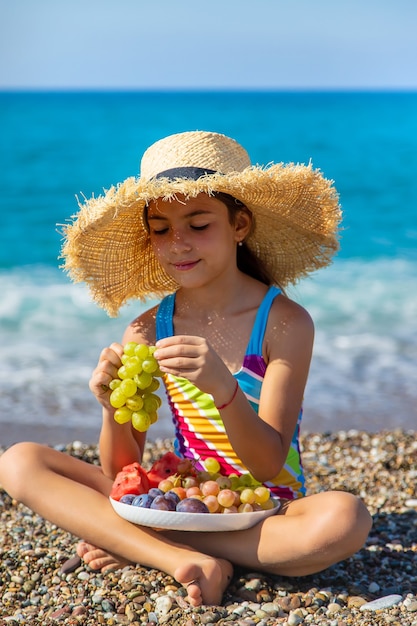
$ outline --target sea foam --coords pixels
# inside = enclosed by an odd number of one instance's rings
[[[417,266],[409,260],[376,260],[371,262],[338,259],[333,266],[320,272],[289,290],[289,295],[308,309],[314,320],[316,331],[314,353],[305,395],[304,426],[309,429],[330,430],[365,427],[372,430],[399,427],[414,427],[417,398],[415,379],[417,356],[417,303],[415,296],[417,285]],[[121,339],[124,329],[131,320],[153,303],[131,303],[123,308],[119,317],[112,320],[92,302],[86,286],[71,284],[62,272],[46,266],[27,266],[0,273],[0,380],[1,408],[0,421],[53,424],[62,419],[68,424],[98,425],[100,418],[100,408],[88,389],[88,382],[103,347]]]

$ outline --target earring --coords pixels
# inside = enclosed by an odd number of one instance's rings
[[[243,246],[243,241],[239,241],[238,244],[239,247]]]

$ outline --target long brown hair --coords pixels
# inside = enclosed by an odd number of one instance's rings
[[[239,270],[257,280],[269,286],[273,281],[266,268],[257,256],[253,253],[245,242],[237,247],[237,265]],[[253,218],[251,211],[239,200],[228,194],[220,192],[214,192],[213,196],[225,204],[228,210],[230,222],[233,224],[236,218],[236,213],[243,210]]]

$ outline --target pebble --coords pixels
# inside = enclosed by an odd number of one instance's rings
[[[393,594],[391,595],[385,596],[366,603],[361,606],[360,609],[362,611],[368,610],[373,611],[377,611],[382,609],[389,608],[397,604],[402,601],[402,595]]]
[[[304,622],[304,618],[300,615],[294,612],[293,612],[289,614],[287,622],[288,626],[296,626],[303,623]]]
[[[136,566],[105,574],[93,572],[76,558],[68,563],[75,553],[76,539],[12,500],[0,489],[0,525],[2,529],[0,548],[0,624],[11,626],[36,623],[91,626],[115,626],[127,624],[134,626],[193,626],[198,623],[207,626],[370,626],[417,626],[417,535],[415,486],[417,477],[417,438],[415,433],[401,431],[374,433],[353,430],[324,434],[306,433],[301,439],[308,491],[312,493],[330,489],[343,489],[362,496],[373,516],[374,524],[365,547],[351,558],[315,575],[297,578],[269,576],[257,571],[236,572],[220,606],[192,608],[184,599],[184,589],[165,573]],[[75,441],[58,449],[93,463],[98,463],[98,447]],[[148,465],[173,446],[169,439],[146,443],[144,459]]]
[[[164,616],[168,614],[172,606],[173,602],[173,601],[170,596],[166,595],[164,596],[160,596],[156,599],[155,604],[155,613],[159,616]]]

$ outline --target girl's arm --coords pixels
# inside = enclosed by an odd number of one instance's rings
[[[275,302],[271,312],[266,334],[266,356],[267,368],[262,387],[258,415],[252,410],[243,392],[238,393],[235,401],[224,409],[221,413],[230,441],[239,456],[254,476],[263,482],[276,476],[282,468],[286,459],[302,404],[311,359],[314,335],[314,328],[312,320],[307,312],[289,299],[283,297],[279,299],[279,307]]]
[[[265,340],[265,359],[268,365],[262,388],[258,415],[252,408],[241,390],[234,395],[236,382],[231,373],[220,358],[203,338],[187,336],[170,337],[158,342],[155,356],[159,359],[161,370],[187,378],[202,390],[211,394],[217,407],[225,406],[220,411],[229,439],[237,454],[255,478],[263,482],[276,476],[285,462],[301,406],[311,358],[314,331],[311,319],[306,311],[285,297],[278,297],[274,303],[270,313]]]

